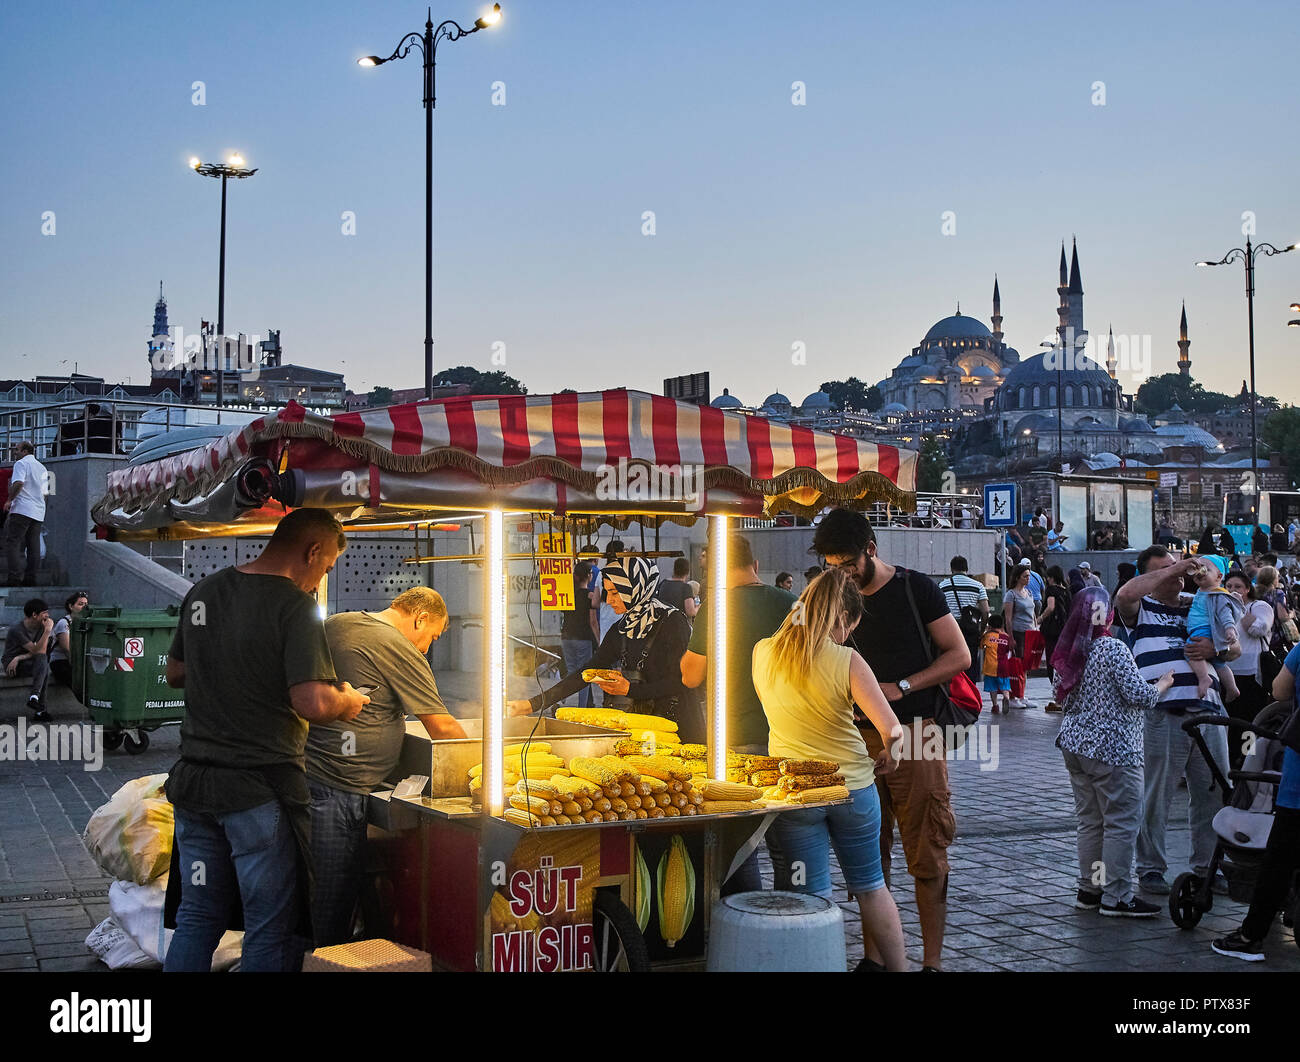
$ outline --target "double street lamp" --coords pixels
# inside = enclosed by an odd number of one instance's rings
[[[1253,308],[1255,258],[1261,254],[1271,256],[1291,251],[1300,247],[1299,241],[1281,249],[1266,243],[1254,245],[1248,235],[1245,248],[1233,248],[1219,261],[1200,261],[1195,264],[1200,267],[1223,266],[1239,259],[1244,262],[1246,277],[1246,294],[1248,306],[1248,328],[1251,430],[1251,458],[1252,488],[1256,498],[1252,511],[1258,520],[1258,495],[1261,489],[1258,472],[1257,399],[1255,364]]]
[[[243,179],[251,177],[257,172],[257,168],[246,168],[245,161],[239,154],[233,154],[223,163],[204,163],[195,156],[189,160],[190,167],[199,175],[221,179],[221,200],[218,309],[216,337],[220,348],[217,367],[217,406],[224,405],[224,384],[223,373],[225,349],[224,330],[224,304],[226,245],[226,214],[227,196],[226,187],[228,179]]]
[[[375,67],[396,59],[405,58],[413,47],[420,50],[423,60],[423,103],[426,115],[426,229],[425,338],[425,398],[432,398],[433,380],[432,296],[433,242],[433,159],[432,120],[435,103],[435,59],[437,45],[444,40],[453,41],[499,23],[501,16],[500,4],[496,3],[489,12],[475,21],[474,26],[466,30],[453,20],[442,21],[436,28],[432,25],[430,8],[423,33],[411,32],[401,39],[392,54],[386,58],[370,55],[357,60],[358,66]]]

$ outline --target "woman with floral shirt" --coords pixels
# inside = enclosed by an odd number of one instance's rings
[[[1161,909],[1135,896],[1133,868],[1136,840],[1142,816],[1144,771],[1143,712],[1155,708],[1161,694],[1173,684],[1172,669],[1153,685],[1143,680],[1128,648],[1109,633],[1113,615],[1107,590],[1090,586],[1076,596],[1051,661],[1057,676],[1053,699],[1064,707],[1057,745],[1062,751],[1074,793],[1078,821],[1077,844],[1080,875],[1075,907],[1117,917],[1152,917]]]

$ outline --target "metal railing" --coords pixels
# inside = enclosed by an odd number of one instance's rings
[[[22,441],[32,441],[38,459],[87,453],[129,455],[143,438],[184,427],[227,424],[234,427],[266,414],[265,410],[118,399],[85,398],[72,401],[0,410],[0,458],[6,463],[14,458],[13,448]],[[161,416],[142,422],[141,418],[156,412]],[[97,407],[98,413],[89,412],[91,406]]]
[[[907,511],[885,502],[878,502],[863,511],[874,525],[899,527],[980,529],[983,515],[982,497],[968,494],[923,493],[918,493],[915,511]],[[802,518],[785,517],[774,519],[743,517],[740,522],[740,530],[807,530],[812,522]]]

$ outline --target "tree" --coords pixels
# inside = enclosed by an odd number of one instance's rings
[[[1139,388],[1136,397],[1135,406],[1136,412],[1153,415],[1166,411],[1176,403],[1187,413],[1212,412],[1237,405],[1240,399],[1222,393],[1206,391],[1202,385],[1178,373],[1168,373],[1147,379]],[[1262,395],[1259,401],[1265,401]]]
[[[469,366],[457,366],[441,371],[435,379],[434,386],[467,385],[469,395],[524,395],[528,392],[519,381],[500,370],[484,373]]]
[[[393,404],[393,391],[390,387],[375,386],[368,395],[368,402],[371,407],[381,407]]]
[[[819,389],[829,395],[832,407],[842,410],[859,410],[868,408],[868,386],[856,377],[851,376],[847,380],[824,382]]]
[[[949,468],[948,457],[942,442],[932,434],[926,434],[922,439],[918,463],[917,484],[918,491],[938,493],[943,491],[945,475]]]
[[[1270,414],[1260,427],[1260,441],[1264,451],[1279,451],[1293,487],[1300,478],[1300,409],[1293,407],[1285,407]]]
[[[877,385],[872,385],[867,389],[865,407],[870,413],[878,412],[885,404],[883,395]]]

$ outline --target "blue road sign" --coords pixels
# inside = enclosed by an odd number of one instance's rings
[[[986,527],[1011,527],[1016,525],[1017,509],[1017,486],[1013,483],[1002,483],[998,484],[985,484],[984,489],[984,523]]]

